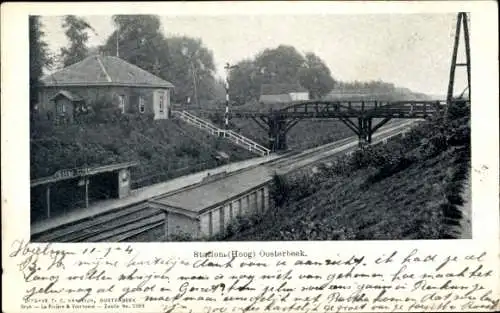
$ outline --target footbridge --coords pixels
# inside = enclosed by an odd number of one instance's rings
[[[230,112],[226,113],[222,110],[195,108],[188,108],[189,113],[199,116],[208,116],[216,114],[228,115],[228,118],[244,118],[253,120],[269,134],[269,149],[275,151],[287,149],[286,136],[289,130],[301,120],[306,119],[320,119],[331,118],[338,119],[346,125],[358,136],[360,145],[371,143],[373,133],[392,119],[424,119],[431,116],[444,114],[450,102],[441,100],[409,101],[341,101],[310,100],[289,103],[278,108],[266,110],[252,110],[240,108],[233,106]],[[468,100],[452,100],[456,101],[463,101],[468,102]]]

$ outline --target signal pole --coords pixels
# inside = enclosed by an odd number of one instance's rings
[[[225,88],[226,94],[226,98],[225,105],[226,103],[225,114],[225,128],[226,130],[229,129],[229,108],[230,104],[229,87],[229,79],[230,69],[234,68],[234,66],[232,66],[228,63],[227,62],[224,68],[226,71],[226,84]]]

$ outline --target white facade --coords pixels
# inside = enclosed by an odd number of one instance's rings
[[[154,113],[154,119],[166,119],[169,117],[170,103],[170,91],[171,90],[168,89],[164,90],[156,90],[154,93],[153,101]]]
[[[290,92],[289,94],[292,101],[300,101],[309,100],[309,92]]]

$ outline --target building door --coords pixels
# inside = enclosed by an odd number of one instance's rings
[[[74,121],[73,120],[73,103],[69,100],[63,97],[59,98],[55,100],[55,105],[56,113],[55,120],[57,124],[63,124]]]
[[[169,94],[168,90],[159,90],[155,92],[154,97],[154,105],[155,119],[166,119],[168,118],[169,106],[170,103]]]

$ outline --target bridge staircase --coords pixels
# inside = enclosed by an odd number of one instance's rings
[[[247,150],[260,156],[266,156],[270,154],[270,149],[267,148],[244,136],[234,131],[230,130],[222,129],[205,120],[198,117],[188,112],[183,110],[184,111],[173,111],[172,113],[181,120],[196,127],[205,131],[215,136],[221,137],[226,139],[231,142]]]

